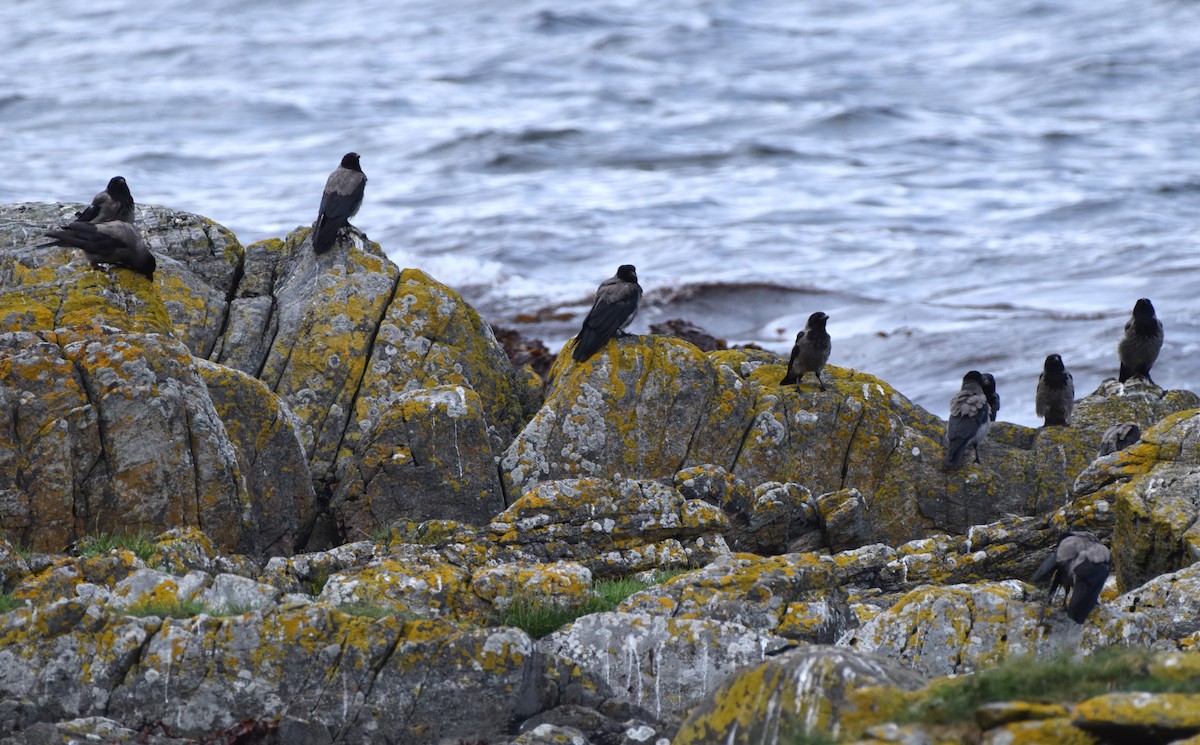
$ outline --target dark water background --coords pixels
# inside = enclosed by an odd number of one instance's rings
[[[4,0],[0,10],[0,201],[85,200],[116,173],[128,178],[136,199],[200,213],[230,227],[246,245],[313,221],[324,179],[345,151],[358,151],[371,183],[356,223],[403,265],[420,267],[465,294],[490,320],[511,325],[523,314],[545,319],[517,326],[556,347],[574,331],[596,285],[621,263],[636,263],[648,301],[636,327],[682,316],[734,342],[752,341],[785,354],[795,332],[814,309],[831,314],[832,362],[877,374],[940,416],[967,368],[991,370],[1000,380],[1004,420],[1033,424],[1033,389],[1046,353],[1061,352],[1082,396],[1116,371],[1115,343],[1137,297],[1152,297],[1166,328],[1166,346],[1153,374],[1160,384],[1200,390],[1197,224],[1200,220],[1200,4],[1192,0],[933,1],[780,0],[561,2],[545,0],[408,2]]]

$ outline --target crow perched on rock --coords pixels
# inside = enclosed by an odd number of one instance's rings
[[[47,236],[55,239],[52,245],[80,248],[93,264],[109,264],[130,268],[152,280],[156,265],[155,259],[137,228],[130,223],[122,221],[109,221],[96,224],[80,221],[75,221],[66,226],[47,232]]]
[[[1072,376],[1065,368],[1060,355],[1052,354],[1045,359],[1043,371],[1040,376],[1036,391],[1035,410],[1037,415],[1043,417],[1045,426],[1067,426],[1074,402],[1074,389]]]
[[[332,248],[341,230],[349,223],[349,219],[355,215],[361,206],[367,180],[361,169],[359,154],[351,152],[343,157],[339,166],[332,172],[327,180],[320,205],[318,217],[313,227],[313,246],[315,254],[321,254]]]
[[[1143,298],[1136,301],[1131,317],[1125,325],[1123,337],[1117,347],[1120,365],[1118,382],[1124,383],[1130,377],[1141,376],[1151,383],[1150,370],[1157,358],[1163,342],[1163,327],[1161,322],[1156,316],[1154,307],[1149,299]]]
[[[1104,456],[1122,450],[1136,442],[1141,438],[1140,428],[1136,422],[1128,421],[1123,423],[1112,426],[1103,434],[1099,449],[1098,456]]]
[[[990,373],[981,373],[982,382],[982,387],[989,404],[989,417],[990,421],[995,422],[1000,408],[1000,398],[997,391],[997,385],[994,375]]]
[[[990,406],[983,388],[983,376],[979,371],[971,370],[964,377],[960,391],[953,396],[950,402],[950,416],[947,422],[944,445],[945,449],[944,466],[948,468],[956,468],[961,466],[969,447],[974,450],[975,462],[979,462],[978,447],[986,434],[990,423]]]
[[[119,176],[111,178],[105,190],[95,195],[90,206],[76,214],[75,221],[95,224],[113,221],[123,222],[132,224],[134,220],[134,201],[125,179]]]
[[[1111,569],[1111,553],[1092,533],[1080,531],[1068,531],[1061,536],[1053,553],[1046,558],[1032,577],[1032,581],[1036,583],[1053,573],[1050,587],[1039,620],[1043,619],[1047,608],[1057,588],[1062,585],[1065,593],[1064,602],[1069,618],[1081,625],[1089,613],[1097,604],[1102,589]]]
[[[805,373],[812,372],[816,375],[821,391],[826,390],[819,373],[828,361],[831,350],[831,339],[825,327],[829,316],[822,312],[815,312],[810,315],[803,330],[798,332],[791,354],[786,375],[780,382],[780,385],[795,383],[799,387]]]
[[[576,344],[571,357],[577,362],[582,362],[590,358],[613,337],[622,335],[635,318],[642,293],[634,265],[621,265],[614,276],[603,281],[597,289],[593,305],[576,337]]]

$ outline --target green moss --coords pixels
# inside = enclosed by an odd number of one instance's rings
[[[1010,701],[1026,701],[1046,703],[1075,703],[1100,694],[1123,691],[1190,693],[1200,692],[1200,678],[1177,679],[1150,671],[1155,656],[1150,651],[1115,647],[1100,651],[1085,660],[1077,660],[1066,654],[1047,660],[1014,658],[974,675],[936,684],[900,717],[900,721],[911,722],[953,723],[973,718],[977,709],[987,703]]]
[[[10,595],[12,594],[0,592],[0,613],[5,613],[21,606],[20,602]]]
[[[107,555],[112,549],[127,549],[144,561],[149,561],[156,551],[157,546],[153,536],[148,532],[142,531],[132,534],[101,534],[85,536],[77,542],[76,551],[81,558],[89,558]]]

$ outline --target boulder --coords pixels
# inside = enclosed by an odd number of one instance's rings
[[[781,637],[735,623],[696,618],[673,618],[639,612],[605,612],[584,616],[565,628],[538,641],[538,650],[567,659],[602,679],[633,703],[649,710],[656,718],[677,720],[687,713],[703,696],[739,667],[762,660],[764,655],[783,649],[789,643]]]
[[[707,619],[734,623],[798,641],[813,643],[833,643],[850,624],[846,594],[839,584],[832,561],[813,554],[795,554],[764,558],[748,554],[734,554],[720,557],[706,566],[631,596],[620,605],[619,610],[680,618]]]
[[[792,649],[741,670],[722,681],[690,714],[673,740],[674,745],[750,745],[763,742],[787,742],[825,733],[841,738],[860,735],[867,724],[878,720],[878,712],[861,712],[854,692],[868,687],[883,686],[901,691],[915,691],[927,683],[922,676],[888,659],[847,649],[814,645]]]
[[[0,206],[0,247],[8,249],[0,253],[0,331],[46,330],[81,324],[101,324],[132,332],[170,334],[185,344],[192,354],[206,357],[215,345],[225,323],[227,299],[233,295],[241,266],[243,249],[230,231],[206,218],[157,206],[138,205],[134,219],[159,262],[153,282],[128,269],[109,267],[95,270],[81,252],[72,248],[45,246],[44,232],[70,221],[84,205],[29,203]]]
[[[1112,544],[1114,568],[1119,587],[1126,589],[1136,588],[1154,577],[1200,561],[1200,411],[1191,410],[1172,415],[1143,431],[1141,442],[1097,460],[1093,467],[1079,477],[1080,491],[1114,503],[1115,523]]]
[[[620,338],[585,363],[575,363],[569,356],[560,355],[552,369],[544,405],[508,448],[501,463],[509,494],[523,494],[542,482],[592,476],[608,478],[617,474],[640,479],[670,478],[674,473],[692,465],[711,464],[731,469],[753,405],[753,396],[748,387],[729,366],[715,363],[689,343],[674,339],[651,336]]]
[[[1011,580],[944,587],[933,586],[912,590],[891,608],[843,635],[837,644],[861,652],[887,656],[925,675],[935,676],[973,672],[1011,656],[1052,653],[1063,638],[1060,634],[1054,644],[1042,635],[1038,622],[1039,605],[1032,599],[1029,585]]]
[[[1140,410],[1144,419],[1183,407],[1196,397],[1179,391],[1147,401],[1103,387],[1079,404],[1085,415],[1079,427],[1032,429],[999,422],[981,450],[982,462],[947,472],[940,463],[944,421],[917,407],[876,377],[830,366],[826,392],[779,385],[784,367],[780,358],[747,349],[704,354],[674,339],[630,336],[582,365],[562,357],[556,363],[543,407],[507,450],[501,464],[511,494],[540,482],[579,475],[691,481],[728,509],[735,524],[729,538],[744,547],[778,545],[778,539],[758,540],[748,522],[757,516],[760,525],[787,522],[799,547],[818,547],[804,535],[808,511],[792,506],[790,516],[752,515],[738,489],[714,489],[720,473],[740,484],[792,483],[819,495],[812,505],[820,515],[823,543],[836,551],[880,541],[894,545],[940,532],[957,533],[1013,515],[1046,515],[1069,500],[1076,476],[1091,462],[1105,427]]]
[[[289,552],[296,530],[295,507],[267,516],[253,507],[258,499],[270,507],[286,506],[288,495],[278,495],[269,479],[250,481],[268,494],[251,493],[240,464],[254,454],[239,455],[239,444],[232,440],[194,358],[182,344],[160,334],[125,333],[109,327],[71,327],[56,331],[0,333],[0,409],[5,425],[0,425],[0,526],[23,544],[38,550],[60,549],[88,533],[156,533],[179,526],[198,525],[223,549],[245,553]],[[261,415],[285,430],[291,427],[276,413]],[[257,384],[239,381],[252,397]],[[243,420],[249,425],[262,420],[251,414]],[[232,385],[220,395],[238,396]]]
[[[350,423],[356,397],[368,364],[379,324],[394,294],[399,271],[386,257],[380,247],[354,231],[350,241],[339,243],[338,249],[317,257],[308,247],[308,228],[292,231],[281,250],[286,256],[278,267],[281,271],[270,291],[273,302],[271,326],[274,330],[267,353],[256,376],[285,401],[300,423],[299,434],[309,460],[311,477],[318,483],[332,482],[338,449]],[[242,318],[231,317],[227,335],[262,334],[261,328],[245,329],[231,325]]]
[[[342,460],[340,479],[332,506],[341,534],[361,539],[398,520],[448,519],[483,525],[505,508],[505,500],[488,435],[489,426],[485,408],[477,392],[462,385],[446,385],[417,389],[396,398],[362,440],[357,442],[357,454]]]
[[[648,569],[683,567],[702,564],[728,550],[720,535],[729,524],[722,510],[702,500],[686,500],[676,489],[648,480],[582,478],[540,483],[487,525],[488,535],[500,547],[519,550],[544,561],[571,560],[583,564],[597,577],[618,576]]]

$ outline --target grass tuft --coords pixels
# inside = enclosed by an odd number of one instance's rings
[[[613,610],[628,597],[678,574],[663,571],[664,579],[648,582],[629,577],[597,581],[593,586],[592,593],[581,605],[566,607],[547,598],[535,597],[516,597],[498,621],[496,625],[510,626],[522,629],[534,639],[539,639],[584,616]]]
[[[149,561],[158,548],[152,533],[142,530],[132,534],[108,534],[104,533],[85,536],[78,541],[76,547],[77,554],[84,558],[90,558],[107,555],[112,549],[127,549],[144,561]]]
[[[17,608],[23,604],[14,598],[8,593],[0,592],[0,614],[4,613]]]
[[[1150,651],[1117,647],[1099,651],[1087,659],[1077,660],[1066,654],[1042,661],[1026,657],[1010,659],[992,668],[938,685],[928,696],[911,707],[903,721],[949,724],[971,719],[980,706],[992,702],[1021,701],[1044,703],[1075,703],[1094,696],[1117,691],[1128,691],[1193,693],[1200,692],[1200,679],[1173,680],[1154,676],[1149,670],[1153,655]]]
[[[124,609],[123,614],[127,616],[138,617],[154,617],[179,619],[193,617],[207,611],[205,605],[201,602],[193,600],[176,600],[167,601],[150,601],[139,603]]]

